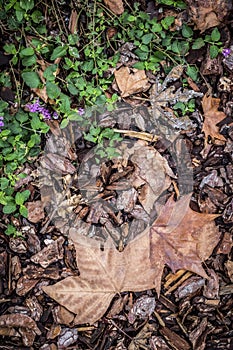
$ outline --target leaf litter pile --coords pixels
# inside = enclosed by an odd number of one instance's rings
[[[185,89],[180,82],[185,74],[181,66],[174,67],[168,74],[160,73],[153,74],[122,64],[115,72],[113,86],[124,101],[115,112],[93,110],[94,119],[99,126],[111,128],[119,132],[122,137],[117,148],[118,156],[99,162],[90,142],[85,140],[82,128],[75,128],[71,122],[66,129],[61,129],[57,121],[50,121],[50,133],[43,152],[34,166],[26,165],[28,177],[15,186],[28,186],[32,194],[27,206],[29,212],[28,219],[12,219],[26,239],[7,237],[1,232],[0,265],[1,310],[0,323],[1,349],[123,349],[138,350],[142,349],[177,350],[231,349],[233,345],[232,319],[233,265],[232,259],[233,185],[232,144],[233,140],[232,105],[232,67],[227,59],[213,63],[209,57],[202,57],[206,64],[201,67],[204,84],[199,86],[191,80]],[[221,23],[223,33],[229,29],[222,23],[224,13],[224,1],[188,2],[190,19],[201,33]],[[178,102],[187,102],[195,97],[197,107],[190,117],[176,117],[172,107]],[[106,0],[105,5],[118,15],[125,10],[121,1]],[[125,52],[133,60],[129,47],[120,51],[123,60]],[[192,52],[189,59],[198,64],[198,59]]]

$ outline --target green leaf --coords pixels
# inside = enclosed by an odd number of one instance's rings
[[[78,58],[80,57],[78,49],[75,47],[71,47],[73,46],[69,47],[69,53],[71,57]]]
[[[24,205],[20,205],[19,211],[22,216],[26,218],[28,217],[28,210]]]
[[[20,57],[22,58],[26,56],[32,56],[34,53],[34,49],[32,47],[28,47],[23,49],[20,51]]]
[[[210,58],[213,59],[217,57],[219,52],[219,48],[215,45],[211,45],[210,48]]]
[[[49,98],[54,99],[58,98],[61,93],[61,89],[55,84],[51,82],[48,81],[46,84],[46,91]]]
[[[50,58],[51,60],[55,60],[56,58],[65,56],[67,51],[67,47],[68,49],[67,45],[63,45],[65,46],[59,46],[54,49]]]
[[[69,82],[67,87],[69,91],[72,95],[78,95],[79,91],[73,84],[70,83]]]
[[[165,29],[167,30],[171,25],[174,21],[175,20],[174,16],[169,16],[165,17],[165,18],[161,20],[161,23],[164,28]]]
[[[1,190],[2,190],[6,189],[9,185],[9,180],[6,178],[2,177],[1,179],[0,177],[0,186]]]
[[[3,47],[3,48],[6,53],[15,55],[17,52],[17,50],[14,44],[5,44]]]
[[[41,140],[40,136],[37,134],[32,134],[29,141],[28,141],[27,145],[30,149],[31,148],[36,144],[39,144]]]
[[[183,37],[188,38],[192,37],[193,36],[193,32],[191,28],[186,24],[183,24],[182,29],[182,33]]]
[[[0,204],[5,205],[7,204],[7,201],[5,193],[2,191],[0,191]]]
[[[189,77],[194,81],[197,81],[198,75],[198,69],[194,66],[188,66],[186,72]]]
[[[61,94],[60,97],[59,109],[60,111],[61,112],[65,114],[69,113],[70,109],[70,100],[68,96],[64,94]]]
[[[10,236],[11,235],[15,235],[16,233],[16,227],[10,224],[9,225],[8,223],[7,228],[5,232],[6,235]]]
[[[3,206],[3,213],[6,214],[10,214],[16,211],[17,207],[16,209],[16,204],[14,203],[9,203]]]
[[[56,77],[56,74],[55,74],[57,70],[58,66],[57,64],[53,64],[49,66],[45,69],[45,70],[43,74],[44,78],[48,81],[54,81]]]
[[[28,114],[23,112],[22,110],[18,112],[15,117],[16,117],[17,120],[21,123],[22,123],[26,122],[29,118]]]
[[[25,10],[27,11],[33,9],[34,5],[34,0],[20,0],[20,7]]]
[[[41,129],[41,122],[39,116],[35,115],[33,115],[32,118],[31,123],[31,127],[33,130],[37,130]]]
[[[17,192],[15,197],[15,201],[17,205],[21,205],[29,198],[30,194],[31,194],[29,190],[24,190],[26,191],[18,192]]]
[[[142,43],[146,45],[150,43],[153,37],[153,35],[154,34],[151,33],[143,35],[142,39],[141,37]]]
[[[34,23],[38,23],[37,24],[42,21],[44,17],[40,11],[39,10],[35,10],[32,14],[31,17]]]
[[[61,130],[62,129],[66,127],[69,123],[69,119],[68,118],[64,118],[66,119],[63,119],[60,125]]]
[[[40,82],[40,80],[38,74],[35,72],[23,72],[22,75],[22,77],[24,81],[26,84],[27,85],[31,88],[37,88],[39,86]]]
[[[26,67],[28,67],[32,66],[36,64],[37,59],[36,55],[32,55],[34,56],[24,57],[22,60],[22,65]]]
[[[192,49],[197,50],[195,49],[199,49],[204,46],[205,46],[205,43],[203,39],[201,38],[197,38],[192,45]]]
[[[160,23],[154,23],[151,30],[152,32],[156,32],[157,33],[162,31],[162,27]]]
[[[220,32],[219,32],[218,28],[214,28],[211,34],[211,40],[215,42],[219,41],[221,36]]]
[[[140,70],[144,70],[145,66],[144,62],[138,62],[134,64],[133,67]]]
[[[140,49],[136,49],[135,52],[135,54],[140,58],[138,59],[145,60],[148,58],[148,52],[144,52]]]

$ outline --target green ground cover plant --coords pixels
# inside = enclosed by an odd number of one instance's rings
[[[64,19],[65,1],[52,1],[51,6],[32,0],[9,0],[0,2],[0,16],[1,26],[10,34],[2,49],[10,59],[7,72],[0,72],[0,85],[15,92],[15,108],[9,102],[0,100],[0,165],[1,169],[0,190],[0,202],[4,214],[12,214],[27,217],[27,210],[24,204],[30,195],[28,190],[16,193],[14,187],[17,180],[26,175],[21,172],[24,162],[33,162],[42,150],[43,138],[49,131],[48,120],[55,119],[59,121],[62,128],[66,127],[70,121],[77,121],[89,130],[83,138],[97,145],[96,155],[112,158],[115,154],[114,142],[120,140],[120,136],[109,128],[100,128],[96,125],[88,125],[88,107],[107,105],[108,110],[113,110],[120,96],[115,92],[105,93],[111,88],[114,78],[111,70],[115,68],[120,58],[119,48],[125,43],[131,43],[133,47],[132,51],[137,61],[132,67],[154,73],[160,70],[161,61],[166,74],[177,64],[184,65],[187,76],[197,82],[200,78],[198,67],[188,64],[186,57],[190,51],[205,48],[209,51],[211,58],[215,58],[222,50],[221,36],[217,26],[201,37],[199,33],[186,23],[176,29],[174,16],[168,16],[159,20],[140,10],[139,4],[135,3],[133,8],[129,6],[120,17],[115,15],[99,1],[85,2],[77,5],[78,18],[85,17],[85,21],[81,21],[73,34],[69,32]],[[183,116],[195,110],[195,103],[192,99],[186,104],[179,102],[173,107],[176,113]],[[181,0],[159,0],[159,4],[174,8],[179,12],[187,6]],[[36,97],[35,89],[44,90],[44,102],[41,96]],[[108,148],[104,147],[104,139],[110,140]],[[109,28],[115,30],[112,36],[107,35]],[[14,229],[8,228],[8,233],[17,234]],[[55,25],[49,23],[48,18],[52,18]],[[53,26],[59,29],[53,32]],[[184,78],[183,85],[187,84]]]

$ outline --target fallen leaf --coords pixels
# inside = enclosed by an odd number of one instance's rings
[[[216,125],[220,122],[226,117],[225,113],[221,111],[217,111],[220,103],[220,99],[205,95],[203,98],[202,102],[202,106],[204,114],[205,119],[203,125],[202,130],[205,134],[206,139],[207,139],[209,135],[213,140],[215,139],[224,141],[226,140],[224,136],[219,133],[219,127]]]
[[[127,97],[133,94],[148,90],[150,86],[149,82],[144,70],[140,70],[134,69],[131,70],[127,67],[122,67],[119,69],[114,71],[115,78],[122,97]]]
[[[56,173],[69,174],[73,174],[76,170],[76,169],[68,159],[64,157],[57,154],[49,153],[46,154],[46,155],[41,158],[41,163],[40,161],[42,168],[44,168],[50,170]]]
[[[44,212],[43,203],[40,201],[35,201],[33,202],[28,202],[27,201],[26,206],[28,210],[28,220],[34,223],[37,223],[43,219],[44,219]]]
[[[155,202],[162,193],[164,191],[170,186],[171,182],[171,177],[175,179],[175,176],[168,164],[167,160],[163,157],[161,155],[154,147],[148,146],[146,142],[142,141],[137,141],[132,148],[126,148],[124,152],[124,157],[130,158],[135,167],[135,171],[133,173],[130,178],[131,184],[136,188],[140,187],[139,201],[149,215],[151,211]]]
[[[58,239],[42,249],[41,251],[32,256],[30,260],[36,264],[39,264],[44,268],[48,267],[51,263],[55,262],[62,259],[63,257],[63,248],[62,246],[64,242],[64,238],[63,237],[59,237]]]
[[[182,349],[183,350],[190,350],[191,348],[189,344],[185,339],[181,337],[175,332],[166,327],[162,327],[159,331],[160,333],[167,341],[172,347],[172,349],[178,350]]]
[[[188,4],[189,8],[189,14],[197,29],[203,32],[208,29],[219,25],[225,18],[232,8],[232,0],[185,0]]]
[[[204,95],[199,92],[185,88],[184,89],[180,88],[177,91],[175,87],[171,82],[174,82],[181,78],[183,71],[183,67],[179,65],[173,68],[169,73],[162,83],[160,82],[161,78],[159,75],[156,77],[156,81],[150,90],[150,100],[152,108],[152,113],[151,115],[153,123],[161,134],[161,131],[166,137],[169,140],[173,142],[176,137],[180,134],[180,130],[186,130],[194,127],[190,119],[186,117],[177,118],[174,114],[173,109],[170,107],[178,102],[186,103],[191,99],[195,97],[201,97]]]
[[[105,5],[114,13],[117,15],[119,15],[123,13],[124,12],[123,1],[121,0],[104,0]]]
[[[41,332],[36,323],[32,318],[26,315],[21,314],[17,313],[19,314],[9,314],[1,315],[0,318],[0,328],[4,328],[4,329],[8,328],[12,329],[13,328],[19,328],[19,333],[21,333],[23,342],[25,346],[29,346],[33,345],[36,334],[40,336]]]
[[[70,237],[75,246],[78,266],[81,276],[68,277],[54,285],[42,287],[44,291],[52,298],[72,312],[76,314],[75,324],[88,323],[93,323],[103,316],[115,294],[125,291],[132,291],[136,292],[154,288],[160,293],[160,287],[163,270],[165,264],[171,267],[173,271],[183,268],[188,269],[206,278],[207,276],[201,264],[211,254],[219,239],[219,232],[213,221],[218,215],[196,213],[187,206],[190,196],[184,196],[177,202],[170,198],[158,218],[151,227],[147,229],[130,242],[122,252],[116,250],[110,239],[104,250],[100,249],[98,241],[79,235],[76,229],[70,229]]]
[[[218,214],[202,214],[194,211],[186,205],[190,196],[183,196],[180,201],[175,202],[171,196],[162,209],[158,218],[152,226],[150,232],[151,238],[150,242],[151,260],[152,267],[156,270],[158,275],[162,276],[163,267],[166,263],[174,272],[180,269],[189,270],[207,279],[208,277],[203,268],[201,263],[210,256],[219,239],[219,233],[213,220],[219,216]],[[155,287],[159,295],[160,290],[160,279],[156,278]]]

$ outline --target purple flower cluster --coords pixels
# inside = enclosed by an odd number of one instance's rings
[[[222,50],[222,53],[224,56],[225,57],[229,56],[231,53],[231,49],[230,48],[226,48]]]
[[[1,127],[5,126],[4,125],[4,121],[2,120],[4,120],[3,116],[0,116],[0,133],[2,131]]]
[[[58,116],[57,112],[54,112],[52,115],[49,110],[44,107],[40,105],[39,99],[37,99],[34,103],[28,104],[26,106],[29,111],[34,113],[37,112],[41,114],[45,120],[50,120],[51,118],[56,119],[58,119],[59,116]]]

